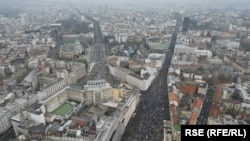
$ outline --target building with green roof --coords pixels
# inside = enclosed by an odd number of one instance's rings
[[[59,57],[62,59],[67,59],[71,60],[82,53],[84,51],[82,46],[79,40],[76,39],[74,43],[70,43],[62,45],[61,46],[59,52]]]

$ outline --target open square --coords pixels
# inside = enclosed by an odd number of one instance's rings
[[[69,104],[71,103],[66,102],[52,112],[56,115],[63,116],[73,109],[73,105]]]

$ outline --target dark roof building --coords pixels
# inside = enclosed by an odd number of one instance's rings
[[[185,32],[189,31],[188,30],[189,24],[189,18],[187,17],[185,17],[183,23],[183,27],[182,31]]]

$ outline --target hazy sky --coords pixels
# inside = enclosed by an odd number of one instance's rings
[[[169,7],[173,6],[178,7],[194,6],[198,5],[204,7],[214,5],[214,6],[221,5],[227,5],[229,4],[233,6],[240,5],[245,6],[249,6],[250,4],[250,0],[0,0],[0,7],[2,3],[7,3],[15,5],[17,3],[21,3],[32,2],[37,3],[41,2],[42,3],[50,1],[50,2],[61,3],[76,3],[80,5],[115,5],[122,6],[131,5],[141,7],[145,7],[143,6],[150,7]]]
[[[127,4],[131,3],[132,4],[180,4],[178,5],[187,4],[204,3],[211,3],[215,4],[220,3],[228,3],[228,4],[232,3],[236,4],[245,3],[249,3],[250,5],[250,0],[70,0],[73,1],[85,2],[94,3],[107,3],[111,4],[114,3]],[[65,1],[66,0],[61,0],[63,1]],[[61,1],[60,0],[56,0],[59,1]]]
[[[226,6],[230,5],[230,6],[234,7],[238,5],[245,6],[249,6],[250,4],[250,0],[71,0],[71,2],[76,3],[80,3],[84,5],[107,5],[125,6],[129,5],[138,7],[142,7],[162,8],[166,8],[187,7],[191,7],[195,8],[199,7],[201,8],[221,5],[222,6]],[[55,0],[58,1],[70,1],[68,0]]]
[[[94,5],[98,4],[99,5],[104,5],[102,4],[109,5],[114,5],[123,6],[130,5],[140,7],[149,7],[158,8],[156,7],[163,8],[169,8],[174,7],[172,8],[181,7],[192,7],[194,8],[199,7],[201,8],[210,6],[208,7],[221,5],[222,6],[227,6],[229,5],[234,7],[235,6],[240,6],[238,5],[245,6],[249,6],[250,4],[250,0],[71,0],[72,2],[76,2],[81,3],[87,5],[93,4]]]

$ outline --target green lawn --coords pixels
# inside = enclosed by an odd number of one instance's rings
[[[52,112],[56,115],[58,115],[63,116],[71,110],[73,109],[73,107],[69,102],[68,104],[67,102],[63,104]]]
[[[175,125],[174,127],[176,131],[181,131],[181,127],[178,123],[178,125]]]

